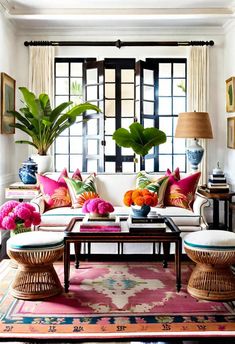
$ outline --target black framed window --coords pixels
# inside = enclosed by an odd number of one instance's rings
[[[86,100],[99,106],[102,112],[96,115],[85,114],[90,120],[83,124],[75,124],[57,139],[55,145],[55,167],[58,171],[66,167],[71,172],[78,167],[84,171],[111,172],[134,172],[141,168],[149,171],[164,172],[167,168],[174,169],[179,165],[182,171],[186,171],[185,139],[174,139],[174,134],[178,113],[186,111],[187,95],[186,91],[187,79],[187,59],[164,59],[148,58],[144,61],[137,62],[133,59],[115,59],[107,58],[102,61],[95,61],[95,59],[67,58],[56,58],[55,63],[55,105],[67,100],[78,102]],[[134,160],[135,156],[131,149],[118,147],[112,139],[113,131],[120,127],[127,128],[136,119],[146,127],[155,126],[167,133],[167,142],[159,147],[154,147],[144,159],[140,159],[140,165],[135,165]]]

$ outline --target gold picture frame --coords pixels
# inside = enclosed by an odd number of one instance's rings
[[[15,132],[15,128],[10,126],[10,124],[15,124],[15,116],[12,115],[7,112],[10,111],[15,110],[15,84],[16,84],[15,80],[5,73],[1,73],[1,105],[0,109],[1,123],[1,133],[4,134],[14,134]]]
[[[226,111],[229,112],[235,112],[235,77],[230,77],[230,78],[226,80]]]
[[[228,118],[227,119],[227,147],[235,149],[235,117],[230,117]]]

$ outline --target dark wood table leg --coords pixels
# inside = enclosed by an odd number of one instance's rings
[[[75,263],[74,265],[77,270],[79,267],[79,256],[81,252],[81,244],[80,242],[76,242],[74,243],[75,255]]]
[[[70,269],[70,243],[69,241],[65,239],[64,256],[64,287],[66,294],[68,291],[69,287]]]
[[[213,227],[214,229],[218,229],[219,227],[219,203],[218,199],[213,199]]]
[[[176,286],[177,292],[179,292],[181,288],[181,263],[182,241],[181,237],[178,238],[180,239],[175,242],[175,264],[176,282]]]
[[[163,242],[163,267],[166,268],[168,267],[168,263],[170,251],[170,243],[168,242]]]

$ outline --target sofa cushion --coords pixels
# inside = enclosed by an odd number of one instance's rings
[[[157,193],[158,197],[158,202],[157,207],[163,207],[164,205],[164,198],[168,182],[169,177],[168,176],[164,176],[158,177],[151,175],[144,171],[140,171],[137,175],[136,182],[136,188],[139,189],[147,189],[152,192]]]
[[[170,172],[172,171],[168,168],[165,174],[165,175],[169,177],[169,181],[171,182],[175,180],[179,180],[181,179],[180,176],[180,171],[179,167],[177,167],[174,172]]]
[[[63,207],[71,205],[71,200],[68,189],[67,185],[64,179],[66,177],[68,177],[67,169],[65,167],[57,179],[57,181],[46,176],[37,174],[37,178],[40,188],[40,189],[43,195],[45,202],[46,209],[52,209],[58,207]],[[78,169],[73,173],[72,178],[75,179],[81,179],[80,169]]]
[[[172,206],[168,206],[164,208],[154,208],[153,212],[154,211],[158,214],[165,216],[171,217],[175,224],[179,226],[200,226],[201,220],[201,216],[194,213],[191,210],[183,208]]]
[[[95,180],[96,174],[92,172],[84,181],[80,180],[76,180],[71,178],[64,178],[67,184],[72,203],[72,208],[77,208],[82,207],[82,206],[86,200],[93,198],[99,197],[96,188],[95,184]]]
[[[201,173],[202,172],[197,172],[195,173],[190,175],[184,178],[179,180],[175,180],[173,179],[169,180],[169,183],[166,190],[164,204],[167,206],[174,206],[191,210],[192,208],[198,183]]]

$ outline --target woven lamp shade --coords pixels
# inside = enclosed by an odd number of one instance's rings
[[[179,115],[175,133],[175,137],[180,138],[203,138],[208,139],[213,137],[212,129],[210,120],[209,115],[207,112],[186,112],[184,113],[180,113]]]

